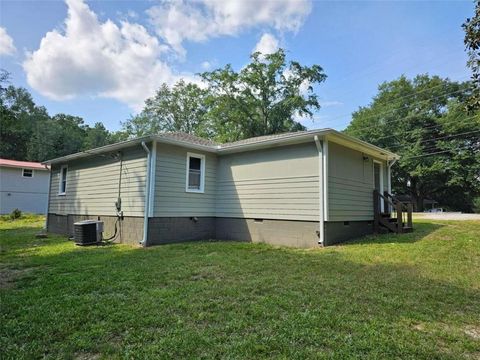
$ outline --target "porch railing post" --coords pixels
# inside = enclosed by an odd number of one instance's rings
[[[397,233],[402,233],[403,231],[403,225],[402,208],[402,204],[399,200],[396,204],[397,220]]]
[[[413,223],[412,218],[413,207],[412,203],[409,202],[407,205],[407,223],[408,227],[412,228],[413,227]]]

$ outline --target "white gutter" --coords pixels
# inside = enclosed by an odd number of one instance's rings
[[[146,136],[113,144],[50,160],[43,162],[43,164],[51,164],[64,162],[93,155],[98,155],[103,153],[115,151],[123,148],[146,142],[156,141],[160,143],[175,145],[217,154],[227,154],[242,151],[247,151],[259,149],[271,146],[283,145],[287,145],[311,141],[312,135],[321,136],[329,135],[331,142],[336,142],[353,149],[367,153],[370,155],[379,157],[385,160],[389,158],[398,158],[398,155],[358,139],[349,136],[327,127],[326,129],[312,130],[290,134],[286,136],[280,136],[277,138],[272,138],[237,144],[211,145],[197,144],[182,140],[173,139],[159,135]]]
[[[315,134],[314,139],[318,152],[319,179],[319,240],[319,244],[323,246],[325,238],[324,229],[324,206],[325,202],[324,193],[324,175],[323,156],[323,152],[322,145],[320,142],[319,137]]]
[[[146,174],[147,176],[146,181],[144,207],[144,215],[143,238],[141,242],[143,247],[147,247],[148,233],[149,208],[150,193],[151,159],[151,154],[150,150],[142,140],[141,145],[147,154],[147,169]]]

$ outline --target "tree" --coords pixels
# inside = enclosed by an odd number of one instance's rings
[[[90,149],[103,146],[112,143],[111,134],[105,127],[102,122],[96,122],[93,127],[85,127],[85,135],[83,145],[83,149]]]
[[[276,52],[265,56],[258,52],[251,55],[251,62],[238,72],[234,71],[231,65],[214,71],[201,74],[204,81],[208,84],[210,92],[207,99],[210,110],[208,114],[209,125],[218,141],[233,141],[250,137],[293,131],[304,130],[304,126],[295,120],[296,117],[312,117],[313,111],[320,108],[317,97],[313,90],[313,85],[323,82],[326,78],[322,68],[316,64],[310,67],[301,65],[294,61],[287,63],[284,50],[280,49]]]
[[[370,105],[361,108],[352,114],[352,121],[346,129],[346,133],[392,151],[399,154],[401,158],[393,168],[392,183],[394,192],[411,195],[415,202],[418,210],[423,211],[423,199],[430,197],[445,205],[464,211],[471,211],[473,198],[480,192],[480,180],[478,176],[480,172],[480,115],[478,111],[473,114],[466,112],[464,104],[469,95],[469,84],[455,82],[435,76],[420,75],[411,80],[403,76],[396,80],[379,85],[379,91]]]
[[[469,58],[467,64],[467,65],[472,71],[472,94],[467,104],[468,109],[473,110],[480,109],[480,0],[476,0],[475,3],[475,13],[473,18],[468,18],[462,26],[465,32],[465,36],[464,41]]]
[[[207,91],[201,88],[197,85],[180,80],[171,89],[165,82],[152,98],[145,100],[145,106],[141,113],[127,120],[123,125],[123,129],[131,136],[140,136],[165,132],[173,132],[180,131],[201,136],[205,135],[204,122],[207,111],[206,100]]]
[[[9,74],[3,70],[0,74],[0,157],[19,160],[42,161],[70,154],[91,148],[101,146],[126,139],[126,135],[120,132],[112,133],[105,129],[102,123],[96,123],[92,128],[85,124],[82,118],[60,113],[51,118],[43,106],[37,106],[29,92],[23,88],[17,88],[11,85],[4,86],[8,81]]]
[[[49,116],[45,108],[37,106],[26,89],[20,88],[16,88],[10,85],[2,90],[0,94],[0,157],[25,160],[37,160],[36,156],[30,156],[28,149],[29,143],[32,147],[39,139],[31,136],[39,124],[48,120]]]

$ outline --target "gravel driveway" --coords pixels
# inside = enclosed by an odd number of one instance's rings
[[[443,220],[480,220],[480,214],[468,214],[452,212],[446,212],[442,213],[414,213],[414,217],[418,219],[422,219]]]

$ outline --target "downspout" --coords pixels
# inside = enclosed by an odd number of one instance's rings
[[[144,215],[143,238],[141,242],[143,247],[147,247],[148,233],[149,208],[150,196],[150,181],[151,173],[150,175],[151,169],[151,154],[150,149],[146,145],[144,141],[140,143],[147,154],[147,158],[146,181],[145,191],[144,210]]]
[[[48,192],[46,213],[45,224],[45,231],[49,232],[48,231],[48,219],[50,203],[51,186],[52,174],[52,166],[48,167],[48,165],[45,165],[45,168],[49,170],[49,183]]]
[[[324,246],[325,239],[324,226],[324,205],[325,201],[324,194],[324,177],[323,154],[323,150],[322,145],[317,135],[315,135],[314,138],[315,144],[317,148],[318,153],[319,179],[319,245]]]

